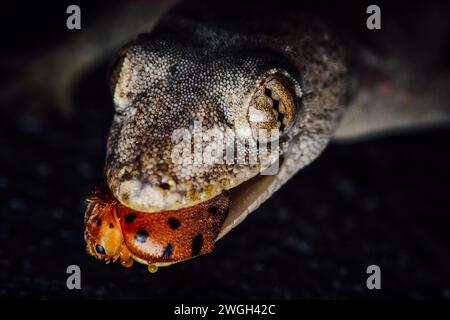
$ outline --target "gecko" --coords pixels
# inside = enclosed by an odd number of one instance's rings
[[[401,28],[390,20],[383,22],[383,31],[366,31],[363,6],[344,6],[327,2],[219,1],[192,0],[180,2],[159,18],[151,21],[140,10],[140,16],[150,30],[135,37],[132,31],[117,39],[135,38],[116,51],[109,68],[109,84],[115,111],[106,147],[105,180],[88,198],[89,204],[85,214],[85,236],[88,254],[107,262],[119,260],[127,268],[135,261],[149,265],[150,271],[212,251],[216,241],[225,236],[278,190],[294,175],[317,158],[332,140],[351,141],[398,130],[449,124],[450,116],[449,73],[433,71],[431,62],[422,59],[440,51],[431,46],[426,53],[418,47],[416,54],[407,55],[409,42],[402,43],[397,34]],[[209,150],[197,149],[194,139],[198,132],[211,134],[217,139],[201,138]],[[249,161],[260,152],[261,145],[268,146],[269,156],[266,163]],[[189,155],[174,159],[174,151],[187,150]],[[260,132],[276,132],[276,138],[261,135]],[[274,165],[277,170],[267,175],[264,170]],[[217,158],[217,154],[228,154],[227,162]],[[180,142],[187,137],[188,142],[180,149]]]

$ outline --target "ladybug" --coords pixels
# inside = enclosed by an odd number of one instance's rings
[[[98,259],[110,263],[119,260],[124,267],[131,267],[134,261],[148,265],[149,272],[155,272],[159,266],[166,266],[211,252],[228,212],[229,200],[227,193],[222,194],[210,200],[191,207],[176,210],[150,213],[137,211],[129,208],[120,203],[105,186],[98,187],[88,198],[88,206],[86,210],[84,222],[85,230],[84,236],[87,244],[86,248],[88,253]]]

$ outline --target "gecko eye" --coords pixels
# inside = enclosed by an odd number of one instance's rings
[[[100,254],[104,254],[106,253],[104,247],[102,245],[98,244],[95,247],[96,252]]]
[[[281,74],[272,75],[265,79],[254,94],[249,105],[248,118],[252,131],[255,136],[261,135],[261,130],[265,130],[269,135],[272,130],[278,130],[281,136],[292,123],[296,113],[296,97],[295,92],[288,79]]]

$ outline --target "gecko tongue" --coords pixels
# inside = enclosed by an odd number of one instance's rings
[[[107,244],[109,228],[101,229],[98,225],[99,220],[107,221],[109,216],[113,224],[117,223],[123,236],[122,255],[126,252],[125,256],[130,257],[139,262],[149,264],[169,264],[192,258],[198,255],[211,252],[229,210],[230,201],[228,193],[224,193],[214,198],[191,207],[177,210],[154,212],[150,213],[133,210],[119,203],[108,189],[100,186],[89,199],[92,202],[102,203],[100,206],[92,206],[93,210],[88,213],[84,221],[89,235],[86,239],[91,239],[94,244]],[[106,246],[106,252],[111,251]]]
[[[222,194],[210,200],[191,207],[177,210],[151,213],[139,212],[118,204],[116,214],[119,219],[126,246],[134,256],[148,263],[160,263],[175,262],[192,258],[198,255],[211,252],[220,230],[228,212],[229,198],[227,194]]]

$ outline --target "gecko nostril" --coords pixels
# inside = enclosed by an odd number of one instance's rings
[[[170,185],[167,183],[162,183],[159,185],[161,189],[165,190],[169,190],[170,189]]]

